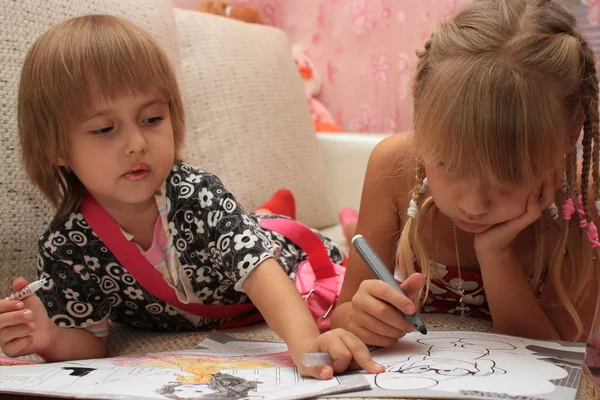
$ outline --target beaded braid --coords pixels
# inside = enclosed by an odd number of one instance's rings
[[[548,210],[553,220],[557,220],[559,217],[559,211],[557,206],[555,202],[552,202],[548,208]]]
[[[418,171],[416,175],[416,183],[412,191],[408,209],[406,214],[411,218],[415,219],[418,213],[419,207],[418,201],[422,194],[426,192],[428,184],[427,178],[423,176],[423,170],[421,166],[419,166]]]
[[[580,227],[583,228],[587,226],[587,222],[589,218],[589,214],[587,210],[588,190],[587,190],[589,183],[589,175],[591,163],[592,141],[592,136],[590,132],[584,128],[584,134],[582,142],[583,154],[581,176],[581,185],[580,194],[577,201],[578,205],[577,210],[581,220]],[[586,122],[587,120],[587,114],[586,116]]]
[[[396,260],[401,269],[407,276],[415,272],[414,260],[416,260],[421,266],[421,271],[424,275],[425,279],[425,285],[418,295],[420,306],[423,306],[430,288],[430,272],[427,266],[427,254],[419,235],[419,224],[423,214],[427,213],[429,209],[434,205],[431,196],[423,201],[423,197],[427,189],[427,180],[422,166],[419,162],[415,172],[415,185],[410,193],[410,197],[409,206],[407,212],[408,217],[405,223],[397,246],[396,255]],[[434,33],[425,44],[423,49],[416,52],[418,61],[413,79],[412,89],[414,102],[413,106],[418,109],[418,104],[423,88],[422,82],[430,71],[430,54]]]
[[[416,102],[420,98],[420,94],[422,90],[422,86],[421,82],[428,73],[430,69],[430,65],[429,60],[430,50],[435,33],[432,33],[429,40],[427,40],[422,50],[417,50],[416,54],[419,60],[415,74],[413,80],[412,90],[413,92],[413,96]]]
[[[590,167],[592,170],[593,184],[592,188],[595,201],[596,208],[600,208],[599,193],[600,184],[598,166],[599,157],[598,152],[600,135],[599,131],[598,98],[598,79],[596,73],[595,58],[593,52],[584,38],[578,35],[578,38],[581,44],[584,58],[584,73],[582,85],[583,99],[583,105],[585,120],[583,128],[584,132],[584,136],[582,141],[583,149],[583,156],[581,178],[581,195],[578,201],[580,210],[580,227],[587,227],[587,236],[593,248],[600,248],[600,243],[597,228],[593,222],[588,209],[588,192]]]
[[[593,194],[595,197],[595,207],[599,216],[600,214],[600,174],[599,170],[600,146],[600,133],[599,129],[595,129],[593,141],[592,162],[593,188]],[[596,106],[596,113],[598,109]]]
[[[563,218],[568,226],[573,214],[575,212],[575,208],[573,198],[575,197],[575,193],[574,186],[576,182],[577,160],[576,155],[573,151],[566,156],[566,170],[565,174],[566,178],[564,183],[565,195],[565,201],[562,206],[563,212]]]
[[[405,265],[405,271],[409,275],[415,272],[414,266],[411,254],[413,254],[416,261],[422,266],[421,269],[425,279],[425,283],[424,287],[417,296],[420,306],[423,306],[429,292],[431,283],[431,273],[430,269],[426,267],[427,258],[425,248],[420,238],[420,223],[424,215],[431,209],[434,204],[432,198],[430,197],[424,199],[423,196],[426,192],[428,187],[428,181],[421,166],[416,171],[415,178],[415,184],[411,192],[410,205],[407,211],[408,218],[405,223],[401,237],[398,245],[397,262],[401,265]]]
[[[425,44],[423,50],[417,50],[416,54],[419,60],[413,83],[413,98],[419,99],[420,83],[427,74],[430,68],[429,65],[429,57],[432,40],[434,36],[433,32],[430,38]],[[424,194],[427,188],[427,179],[424,172],[424,168],[420,163],[417,167],[415,175],[416,179],[416,184],[412,191],[407,214],[412,219],[416,218],[418,211],[418,200],[420,195]]]

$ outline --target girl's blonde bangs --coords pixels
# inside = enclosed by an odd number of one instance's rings
[[[457,177],[472,177],[500,188],[512,188],[522,186],[533,186],[554,171],[565,150],[566,122],[564,112],[564,99],[545,97],[538,95],[558,92],[547,89],[552,83],[540,77],[516,68],[508,62],[501,62],[491,57],[469,57],[450,59],[433,67],[423,86],[418,103],[415,103],[415,141],[418,155],[423,162],[443,162],[448,171]]]
[[[162,89],[169,93],[179,94],[175,75],[165,53],[150,35],[133,24],[126,24],[111,17],[95,16],[96,23],[79,19],[72,20],[70,30],[64,27],[46,36],[44,43],[40,43],[38,48],[45,47],[43,54],[44,59],[37,63],[39,70],[32,74],[32,78],[41,80],[28,86],[31,90],[42,89],[44,93],[29,93],[33,98],[44,99],[53,99],[53,103],[46,105],[53,115],[66,122],[70,122],[74,118],[84,117],[97,102],[128,94],[143,93],[153,89]]]

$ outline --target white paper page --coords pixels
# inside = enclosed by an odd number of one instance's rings
[[[497,334],[455,331],[451,332],[429,332],[426,336],[416,333],[409,334],[392,347],[372,352],[373,359],[386,367],[386,372],[368,376],[373,388],[370,392],[353,393],[352,397],[356,396],[418,398],[450,398],[491,399],[512,398],[538,400],[564,400],[575,399],[585,352],[585,343],[537,341]]]

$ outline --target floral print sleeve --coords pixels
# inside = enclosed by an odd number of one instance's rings
[[[70,327],[85,328],[106,320],[112,310],[106,295],[101,291],[100,280],[94,272],[98,267],[98,259],[92,256],[83,254],[83,250],[90,248],[87,237],[82,233],[86,227],[82,227],[82,231],[72,230],[66,235],[56,229],[61,227],[54,227],[41,239],[38,260],[37,271],[39,279],[46,278],[47,283],[36,293],[45,306],[49,316],[59,327]],[[69,220],[64,225],[71,225],[74,220]]]
[[[210,260],[209,271],[202,272],[207,275],[220,277],[222,290],[231,285],[235,290],[243,292],[242,285],[248,274],[265,260],[274,256],[276,248],[261,229],[258,220],[245,211],[233,195],[216,176],[199,170],[187,164],[180,164],[181,173],[176,172],[170,176],[171,181],[168,190],[177,190],[177,201],[188,201],[187,208],[174,205],[168,208],[175,214],[169,217],[170,221],[181,221],[177,226],[171,222],[169,227],[173,235],[178,238],[174,244],[181,256],[188,252],[186,247],[193,244],[198,253],[198,258],[206,257]],[[218,297],[218,292],[212,295]],[[175,196],[169,195],[170,200]]]

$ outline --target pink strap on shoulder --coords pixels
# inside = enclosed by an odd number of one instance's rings
[[[100,239],[110,250],[125,269],[152,295],[173,306],[201,317],[210,318],[226,319],[238,317],[256,310],[252,303],[232,305],[210,305],[195,303],[182,303],[177,296],[175,289],[171,287],[158,271],[152,266],[135,245],[124,237],[120,228],[110,215],[104,210],[90,194],[86,193],[83,198],[80,208],[84,218]]]
[[[332,260],[328,256],[326,249],[321,239],[310,229],[304,225],[296,221],[282,218],[263,218],[260,223],[262,228],[278,232],[299,246],[308,256],[309,261],[315,275],[315,278],[319,281],[336,276],[336,272],[333,266]]]

